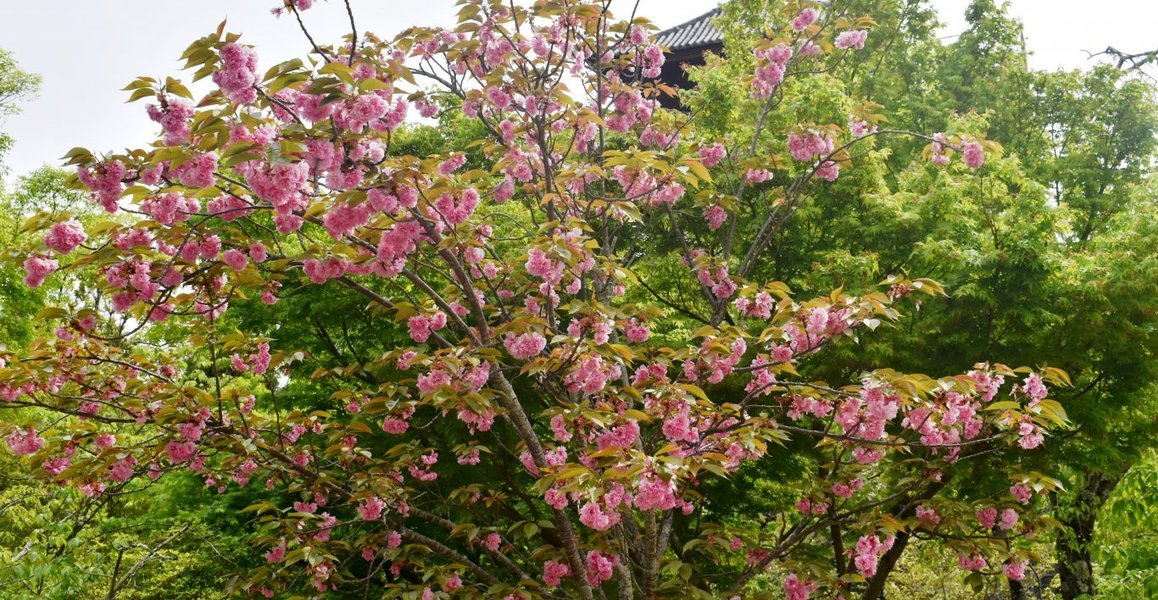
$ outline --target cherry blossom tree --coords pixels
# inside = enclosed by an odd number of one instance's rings
[[[801,376],[811,356],[903,319],[902,311],[944,293],[934,281],[897,274],[874,293],[799,299],[782,283],[748,279],[774,235],[814,190],[854,168],[858,142],[895,136],[924,139],[934,165],[958,161],[978,172],[998,145],[980,138],[889,130],[871,103],[861,103],[847,123],[798,123],[783,131],[771,127],[785,86],[806,84],[864,45],[873,21],[818,2],[788,1],[748,57],[752,140],[698,136],[695,115],[661,109],[657,98],[674,91],[654,81],[665,58],[645,19],[594,0],[541,0],[529,5],[489,0],[463,0],[455,29],[412,28],[388,41],[359,29],[350,11],[351,34],[335,46],[320,45],[305,26],[311,2],[288,0],[276,10],[299,25],[310,47],[306,57],[260,68],[257,52],[223,26],[188,47],[185,66],[210,90],[198,99],[179,79],[141,77],[126,88],[163,131],[149,147],[101,155],[77,148],[66,157],[108,218],[85,224],[62,212],[34,214],[24,228],[43,232],[43,243],[20,255],[29,287],[68,275],[100,288],[97,299],[73,297],[40,315],[58,324],[54,338],[0,358],[0,407],[37,407],[41,416],[0,429],[12,453],[29,457],[40,476],[95,496],[130,493],[173,471],[193,471],[212,489],[265,485],[269,499],[250,506],[268,565],[238,576],[232,589],[250,595],[371,589],[402,597],[619,598],[672,596],[877,597],[911,537],[937,538],[956,550],[969,577],[1022,577],[1029,557],[1021,542],[1050,525],[1033,501],[1057,482],[1007,461],[1009,492],[969,504],[941,494],[956,472],[980,457],[1013,456],[1038,446],[1067,419],[1046,386],[1067,384],[1064,372],[989,364],[935,378],[881,368],[830,383]],[[229,307],[267,304],[316,286],[358,296],[396,342],[377,355],[330,367],[271,332],[245,330]],[[705,510],[704,484],[802,446],[818,459],[791,511],[759,516],[760,527],[731,527]],[[633,270],[641,256],[675,254],[684,268],[674,284],[700,296],[704,313],[673,310]],[[398,150],[412,121],[463,119],[482,133],[464,146],[419,156]],[[308,379],[327,392],[324,409],[306,410],[279,403],[279,390]],[[784,156],[756,154],[761,139],[780,139]],[[178,343],[147,338],[160,328],[182,332]]]

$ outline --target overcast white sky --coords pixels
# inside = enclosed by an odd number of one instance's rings
[[[10,169],[8,181],[44,164],[55,164],[70,147],[83,146],[98,152],[145,144],[158,129],[144,114],[144,103],[124,104],[127,94],[118,90],[139,75],[178,75],[178,58],[189,42],[213,30],[223,18],[228,18],[230,30],[244,33],[243,41],[258,46],[259,70],[301,53],[303,42],[292,17],[275,18],[268,12],[279,0],[202,0],[195,2],[144,0],[0,0],[0,47],[13,52],[24,70],[42,74],[44,81],[39,98],[25,105],[21,114],[7,118],[0,127],[16,139],[16,147],[3,159]],[[1033,68],[1074,68],[1090,65],[1084,50],[1099,51],[1111,44],[1123,50],[1140,51],[1158,47],[1158,0],[1011,0],[1011,12],[1024,22]],[[351,0],[360,28],[388,36],[410,25],[449,25],[453,23],[453,0]],[[717,4],[716,0],[640,0],[640,13],[665,28],[702,14]],[[333,42],[348,30],[346,16],[341,0],[323,0],[304,15],[316,39]],[[964,28],[962,13],[970,0],[933,0],[946,24],[944,35],[957,34]],[[632,0],[615,0],[628,10]]]

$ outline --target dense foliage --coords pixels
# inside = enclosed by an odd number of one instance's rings
[[[24,267],[23,315],[47,302],[38,322],[7,333],[14,348],[0,363],[8,445],[41,479],[69,485],[44,496],[29,482],[5,490],[17,502],[56,503],[18,511],[13,540],[3,540],[30,595],[108,588],[173,585],[136,574],[170,549],[205,579],[231,578],[235,592],[474,597],[879,596],[904,584],[906,553],[965,570],[967,586],[1023,592],[1020,582],[1045,559],[1045,539],[1090,558],[1091,537],[1074,538],[1146,449],[1153,394],[1153,190],[1146,188],[1156,120],[1149,88],[1108,69],[1038,78],[1013,64],[1016,38],[991,3],[974,3],[971,32],[947,50],[929,43],[931,13],[886,3],[738,2],[729,3],[718,25],[728,33],[727,52],[698,73],[684,113],[659,109],[656,98],[672,91],[648,82],[664,59],[639,16],[622,22],[601,2],[464,2],[456,30],[411,29],[390,41],[358,32],[259,74],[255,52],[223,28],[189,46],[186,65],[215,88],[199,100],[178,79],[141,78],[127,88],[164,132],[151,148],[98,156],[77,148],[68,157],[94,204],[69,196],[48,171],[26,181],[16,212],[34,213],[19,230],[36,241],[13,259]],[[1109,510],[1137,524],[1140,472],[1131,471]],[[1017,101],[1048,135],[1027,136],[1009,113],[954,114]],[[942,83],[928,96],[898,93],[932,69]],[[1109,565],[1138,558],[1115,539]],[[406,124],[408,110],[438,121],[438,128]],[[216,563],[193,538],[208,542],[231,563]],[[971,79],[987,69],[999,74],[982,87]],[[310,6],[301,0],[284,8],[296,17]]]

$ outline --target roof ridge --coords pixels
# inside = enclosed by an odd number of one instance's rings
[[[655,35],[656,42],[666,47],[669,52],[688,48],[712,45],[720,43],[723,37],[711,23],[711,19],[721,14],[721,10],[719,5],[705,13],[685,22],[662,31]]]
[[[687,26],[694,25],[702,21],[706,21],[711,18],[717,15],[721,12],[721,8],[718,6],[703,14],[682,23],[668,28],[656,34],[657,37],[666,33],[677,31]]]

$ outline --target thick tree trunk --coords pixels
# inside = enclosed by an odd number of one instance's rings
[[[888,575],[892,572],[904,551],[910,539],[910,535],[906,532],[899,532],[896,536],[892,548],[883,555],[878,563],[877,574],[869,580],[866,590],[863,596],[863,600],[885,600],[883,594],[884,588]]]
[[[897,533],[892,547],[879,560],[876,574],[868,582],[861,600],[884,600],[883,594],[885,582],[901,557],[910,539],[910,533],[902,531]],[[953,475],[945,475],[941,481],[934,482],[920,493],[913,496],[907,501],[901,504],[893,512],[894,518],[903,519],[910,517],[915,513],[916,508],[920,501],[933,497],[948,484]]]
[[[1063,512],[1061,520],[1063,527],[1057,538],[1056,547],[1058,566],[1057,570],[1061,588],[1061,595],[1064,600],[1072,600],[1084,594],[1095,595],[1094,569],[1091,554],[1091,547],[1097,513],[1119,481],[1121,476],[1109,476],[1098,473],[1086,473],[1085,483]]]
[[[1028,595],[1026,591],[1026,588],[1022,581],[1016,581],[1011,579],[1007,579],[1009,586],[1010,600],[1028,600]]]

